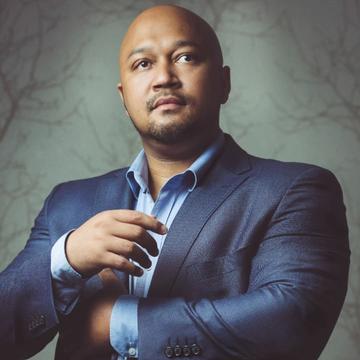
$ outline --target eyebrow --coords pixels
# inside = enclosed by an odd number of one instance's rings
[[[174,43],[174,47],[184,47],[188,46],[195,47],[200,47],[198,43],[194,41],[188,40],[179,40],[175,42]],[[133,49],[129,54],[127,58],[128,59],[132,57],[134,55],[139,53],[143,53],[152,49],[154,47],[148,46],[143,46],[145,47],[141,47]]]

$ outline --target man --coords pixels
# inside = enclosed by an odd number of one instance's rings
[[[340,188],[334,176],[328,171],[315,166],[261,159],[249,155],[218,127],[220,106],[226,102],[230,89],[229,67],[224,66],[220,47],[216,35],[207,23],[192,12],[176,6],[162,5],[143,11],[131,24],[123,40],[120,53],[121,81],[119,91],[128,114],[140,134],[144,149],[128,169],[117,170],[99,177],[61,184],[52,191],[37,219],[26,247],[0,276],[1,304],[1,347],[15,358],[36,353],[60,330],[57,357],[65,359],[99,358],[155,360],[176,357],[196,357],[204,359],[317,359],[325,345],[336,322],[346,293],[349,257],[345,211]]]

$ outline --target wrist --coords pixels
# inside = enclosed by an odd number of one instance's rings
[[[90,277],[94,274],[92,274],[81,268],[76,260],[76,256],[75,258],[74,255],[76,252],[76,248],[75,250],[73,246],[74,242],[74,234],[76,230],[72,230],[68,235],[65,240],[65,246],[64,246],[66,258],[69,264],[75,271],[81,275],[81,277],[85,279]]]
[[[111,349],[110,340],[110,321],[113,308],[116,301],[118,297],[118,295],[110,291],[103,290],[95,298],[92,303],[90,314],[89,323],[86,325],[89,330],[89,334],[90,342],[94,344],[96,348],[101,348],[106,351]]]

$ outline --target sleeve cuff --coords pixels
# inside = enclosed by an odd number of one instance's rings
[[[80,291],[85,283],[88,279],[82,277],[78,272],[73,269],[66,258],[65,249],[65,245],[67,238],[73,230],[71,230],[59,238],[52,247],[51,254],[51,273],[53,282],[54,300],[56,309],[65,315],[69,314],[75,306],[78,300]]]
[[[115,351],[119,354],[121,359],[126,359],[130,356],[134,357],[138,357],[138,306],[139,298],[131,295],[125,295],[119,297],[112,310],[110,322],[110,342]]]

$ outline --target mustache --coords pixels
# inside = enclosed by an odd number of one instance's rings
[[[154,95],[149,99],[146,102],[146,106],[149,112],[153,110],[154,110],[155,106],[154,106],[157,100],[162,97],[168,97],[170,96],[178,98],[182,103],[187,104],[189,99],[185,96],[181,94],[172,92],[165,92],[158,94]]]

